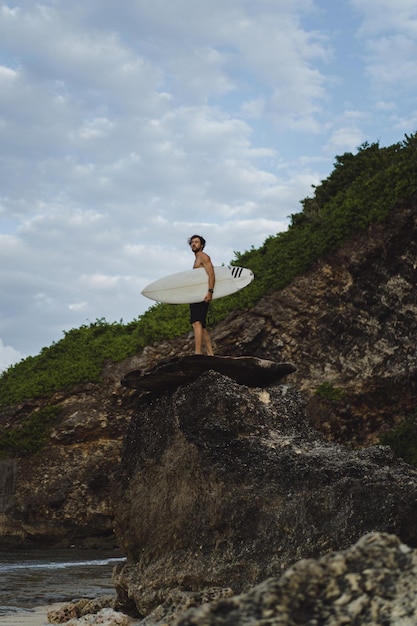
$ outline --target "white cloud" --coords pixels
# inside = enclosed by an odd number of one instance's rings
[[[300,210],[299,203],[331,170],[335,154],[354,150],[365,140],[399,141],[398,132],[414,132],[416,123],[411,76],[415,70],[415,4],[401,0],[393,6],[388,0],[346,3],[343,17],[325,0],[213,0],[209,3],[198,0],[159,0],[121,4],[115,0],[53,0],[15,0],[13,5],[0,5],[0,242],[1,338],[17,355],[34,353],[62,336],[63,331],[97,318],[132,320],[150,305],[140,294],[142,287],[161,275],[189,268],[193,262],[186,240],[194,231],[207,237],[209,251],[216,264],[229,262],[237,252],[261,245],[266,237],[286,228],[287,216]]]
[[[368,0],[364,2],[360,0],[351,0],[351,2],[362,19],[362,23],[359,29],[359,34],[365,36],[374,36],[389,31],[403,30],[412,34],[417,34],[417,7],[414,0],[398,0],[394,3],[389,0]]]
[[[0,373],[8,368],[12,364],[18,362],[25,356],[10,346],[5,345],[0,337]]]
[[[82,302],[74,303],[69,304],[68,307],[71,311],[75,311],[77,312],[86,310],[88,306],[88,303],[85,301]]]
[[[366,52],[366,70],[373,83],[375,89],[381,92],[387,89],[394,90],[400,89],[402,93],[409,93],[414,96],[414,77],[417,70],[417,6],[413,0],[399,0],[393,3],[388,0],[371,0],[365,3],[358,0],[351,0],[362,20],[358,35],[363,42]]]

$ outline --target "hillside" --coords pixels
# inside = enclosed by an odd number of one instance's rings
[[[302,275],[327,255],[335,251],[346,241],[367,229],[369,225],[383,223],[401,202],[411,201],[417,192],[417,134],[389,147],[381,148],[378,143],[361,145],[356,154],[347,153],[336,157],[333,173],[315,188],[313,196],[301,200],[302,212],[291,214],[291,223],[287,231],[268,238],[260,248],[238,253],[232,263],[246,266],[254,271],[256,279],[249,287],[233,296],[213,302],[212,317],[218,324],[235,310],[249,310],[267,294],[284,288],[295,278]],[[64,333],[64,338],[43,349],[39,355],[25,359],[2,374],[0,378],[0,406],[6,407],[25,400],[51,395],[58,390],[85,383],[99,382],[106,361],[119,362],[141,350],[146,346],[181,336],[189,330],[186,307],[157,304],[137,319],[127,324],[97,320],[93,323]]]

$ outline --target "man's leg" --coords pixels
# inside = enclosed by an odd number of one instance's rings
[[[202,354],[203,332],[202,323],[199,321],[197,321],[192,324],[194,332],[195,348],[195,354]]]
[[[202,329],[202,335],[207,354],[207,355],[212,356],[214,356],[213,347],[212,349],[211,339],[209,334],[206,328]]]

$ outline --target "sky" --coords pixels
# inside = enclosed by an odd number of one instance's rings
[[[266,238],[288,228],[289,216],[302,210],[300,201],[314,192],[312,187],[331,174],[336,156],[355,151],[365,142],[391,145],[417,131],[417,2],[411,0],[63,0],[0,0],[0,371],[63,338],[64,332],[99,319],[129,323],[154,304],[139,293],[145,285],[159,277],[192,268],[193,257],[186,240],[193,234],[204,235],[213,265],[227,264],[240,252],[261,246]]]

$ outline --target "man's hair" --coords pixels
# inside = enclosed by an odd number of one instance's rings
[[[200,242],[203,250],[206,244],[206,241],[202,236],[198,235],[192,235],[188,240],[188,244],[191,245],[191,241],[195,238],[197,238],[201,241]]]

